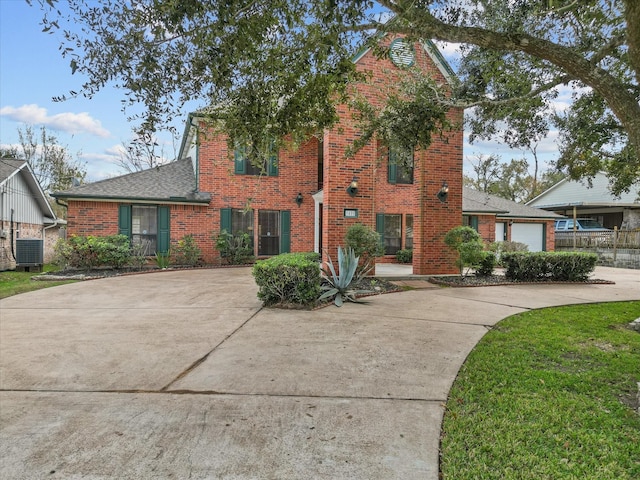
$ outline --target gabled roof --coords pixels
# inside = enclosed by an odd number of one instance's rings
[[[45,194],[28,162],[23,160],[4,158],[0,158],[0,187],[4,186],[9,180],[15,176],[20,175],[30,190],[44,218],[44,223],[57,223],[56,216]]]
[[[609,191],[609,181],[606,175],[602,173],[598,173],[593,179],[591,187],[584,183],[566,178],[557,183],[544,192],[528,202],[527,205],[535,206],[538,208],[562,208],[576,206],[600,206],[604,207],[615,206],[619,207],[624,206],[640,206],[638,199],[640,196],[640,189],[636,188],[635,193],[632,189],[629,193],[622,193],[618,199]]]
[[[475,190],[464,186],[463,191],[463,214],[494,214],[499,218],[515,218],[550,219],[563,218],[562,216],[543,210],[522,204],[517,203],[497,196]]]
[[[56,192],[52,195],[57,198],[68,199],[88,199],[92,200],[146,202],[209,204],[211,198],[211,194],[196,191],[196,181],[191,159],[186,158],[146,170],[83,185],[61,192]]]

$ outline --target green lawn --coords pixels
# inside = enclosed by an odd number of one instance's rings
[[[0,273],[0,298],[5,298],[14,295],[40,289],[68,283],[72,283],[75,281],[35,281],[30,278],[40,273],[28,272],[4,271]],[[49,265],[44,265],[44,272],[56,270],[56,267]]]
[[[640,301],[550,308],[523,313],[505,319],[487,334],[469,356],[450,393],[443,425],[441,471],[445,480],[482,479],[584,479],[605,480],[640,479],[640,416],[637,412],[637,384],[640,380],[640,334],[624,327],[640,315]]]

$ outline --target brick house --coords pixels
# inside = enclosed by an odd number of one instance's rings
[[[276,151],[261,170],[248,161],[241,148],[230,149],[225,134],[213,132],[199,113],[189,114],[178,158],[175,162],[156,168],[78,187],[54,195],[68,202],[68,229],[71,234],[90,235],[127,234],[136,242],[146,241],[151,252],[166,250],[186,234],[194,235],[206,263],[217,264],[222,261],[211,237],[223,230],[250,233],[258,259],[284,252],[317,251],[334,258],[349,226],[358,222],[376,229],[382,235],[386,255],[379,262],[394,262],[396,250],[413,247],[413,270],[415,274],[456,273],[452,252],[444,245],[443,238],[448,230],[461,224],[463,211],[462,165],[463,149],[462,110],[450,110],[448,120],[460,126],[443,138],[435,136],[429,149],[403,152],[388,148],[374,140],[349,159],[344,151],[359,135],[347,105],[339,105],[338,110],[340,121],[335,127],[309,139],[297,149]],[[362,51],[354,60],[357,69],[371,73],[366,82],[353,84],[353,90],[380,106],[385,99],[382,92],[398,82],[408,65],[416,65],[442,85],[449,85],[453,73],[431,42],[418,42],[408,46],[404,40],[385,38],[391,45],[389,58],[378,58],[369,50]],[[448,193],[438,195],[447,185]]]
[[[554,213],[521,204],[483,192],[478,191],[465,187],[463,191],[463,224],[470,226],[477,230],[486,243],[497,241],[511,241],[523,243],[528,246],[529,251],[553,251],[555,242],[554,227],[555,220],[563,217]]]

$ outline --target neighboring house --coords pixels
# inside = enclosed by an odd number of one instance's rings
[[[527,203],[527,205],[550,211],[567,217],[592,218],[596,220],[605,227],[611,229],[616,228],[626,230],[640,229],[640,188],[636,188],[627,193],[622,193],[617,199],[608,189],[609,181],[605,174],[599,173],[594,177],[591,188],[586,184],[568,179],[564,179]]]
[[[43,261],[51,261],[54,246],[60,234],[59,227],[65,221],[58,220],[51,207],[30,166],[26,161],[4,158],[0,158],[0,271],[16,268],[16,247],[18,239],[44,239]]]
[[[493,195],[464,187],[463,195],[463,224],[470,226],[477,230],[485,242],[504,241],[522,242],[528,246],[529,251],[553,251],[555,239],[554,234],[554,226],[555,220],[562,218],[560,215],[521,204]]]
[[[351,112],[345,104],[338,107],[340,121],[335,127],[309,140],[294,151],[277,151],[262,172],[251,165],[240,150],[230,151],[226,135],[211,132],[198,113],[189,115],[178,159],[173,163],[149,170],[82,186],[53,195],[68,202],[68,234],[93,235],[128,234],[134,242],[146,242],[151,251],[165,251],[186,234],[192,234],[202,252],[204,261],[213,264],[222,262],[212,237],[223,230],[250,233],[258,259],[284,252],[318,251],[335,259],[338,246],[343,246],[346,229],[357,222],[378,229],[384,239],[387,254],[381,261],[394,261],[397,249],[413,247],[413,271],[417,274],[455,273],[454,256],[442,241],[446,232],[462,222],[462,163],[463,151],[462,110],[452,110],[447,117],[460,127],[443,138],[436,134],[430,149],[405,152],[391,151],[375,140],[349,159],[344,151],[358,135]],[[354,60],[358,70],[372,72],[367,81],[353,85],[357,93],[380,105],[388,86],[397,85],[407,65],[415,65],[444,85],[450,84],[452,72],[431,42],[417,42],[411,46],[395,38],[390,58],[379,59],[371,50],[362,51]],[[444,184],[448,184],[448,195],[437,196]]]

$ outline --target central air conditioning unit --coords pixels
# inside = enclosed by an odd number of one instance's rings
[[[43,239],[28,239],[16,239],[16,267],[41,267],[43,264]]]

